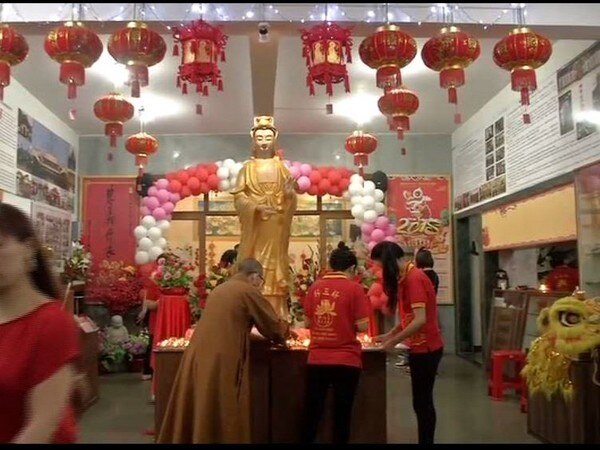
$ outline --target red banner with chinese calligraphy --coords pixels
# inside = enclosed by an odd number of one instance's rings
[[[122,261],[128,264],[134,264],[136,242],[133,232],[139,221],[139,198],[136,192],[136,178],[120,177],[84,177],[82,181],[82,216],[83,238],[88,245],[93,258],[94,268],[104,260],[113,261]]]
[[[452,275],[452,241],[450,211],[449,207],[451,190],[449,177],[439,176],[393,176],[388,179],[387,202],[389,217],[397,224],[397,235],[399,244],[406,250],[410,252],[415,252],[422,247],[429,249],[434,257],[434,269],[438,274],[440,280],[437,301],[441,304],[453,304]]]

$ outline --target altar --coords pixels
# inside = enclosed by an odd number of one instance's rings
[[[308,355],[307,350],[271,347],[266,341],[252,338],[250,362],[252,410],[252,443],[300,443],[302,420],[304,412],[306,359]],[[378,349],[363,349],[363,370],[357,392],[353,411],[351,443],[387,443],[386,359],[386,353]],[[154,350],[156,359],[156,381],[155,428],[158,435],[171,390],[183,352],[183,348],[158,348]],[[328,398],[322,423],[317,442],[331,442],[331,414],[332,398]]]

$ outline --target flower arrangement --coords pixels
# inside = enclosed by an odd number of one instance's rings
[[[306,295],[310,287],[318,278],[321,274],[321,269],[318,256],[316,258],[315,253],[309,246],[310,256],[305,255],[304,253],[300,255],[301,259],[301,269],[298,270],[293,267],[291,268],[292,274],[292,294],[297,300],[301,301]]]
[[[156,271],[153,275],[154,280],[160,288],[165,289],[179,288],[188,289],[193,281],[192,271],[194,270],[193,264],[187,260],[174,254],[170,253],[158,259],[158,267]]]
[[[130,335],[127,341],[115,343],[108,340],[108,327],[99,332],[100,337],[99,342],[100,346],[99,350],[99,359],[101,367],[104,372],[113,373],[125,371],[127,363],[143,357],[147,350],[149,343],[149,337],[147,333],[143,332],[138,335]]]
[[[192,316],[196,321],[201,317],[202,311],[206,305],[206,300],[209,294],[218,286],[226,281],[230,276],[230,271],[215,264],[208,273],[199,275],[194,282],[194,286],[196,287],[196,293],[189,296],[190,308]]]
[[[224,283],[230,277],[230,273],[229,269],[224,268],[217,265],[214,265],[205,277],[205,282],[204,284],[206,295],[207,296],[218,286]]]
[[[139,292],[141,288],[141,283],[136,276],[136,271],[134,267],[127,265],[121,261],[113,261],[111,262],[104,260],[96,270],[91,271],[88,277],[88,283],[86,293],[87,300],[92,302],[96,301],[106,305],[112,315],[121,315],[133,308],[141,304],[139,297]]]
[[[147,350],[149,343],[149,337],[146,332],[142,332],[138,335],[130,335],[129,340],[123,343],[123,347],[127,354],[128,359],[131,360],[140,358],[144,356]]]
[[[71,250],[71,257],[64,259],[64,264],[63,277],[66,282],[81,281],[85,281],[92,262],[92,255],[79,240],[72,243]]]

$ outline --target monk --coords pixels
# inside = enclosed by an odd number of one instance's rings
[[[206,307],[184,354],[174,383],[157,442],[162,443],[251,443],[251,418],[249,360],[250,332],[253,324],[264,337],[276,342],[284,343],[288,333],[288,325],[279,319],[270,303],[261,294],[259,289],[263,283],[263,268],[256,259],[245,259],[240,263],[237,273],[226,282],[214,289],[208,297]]]

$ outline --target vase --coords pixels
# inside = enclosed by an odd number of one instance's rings
[[[110,318],[111,316],[109,311],[105,304],[101,302],[85,302],[83,308],[83,313],[89,317],[99,328],[104,328],[110,325]]]
[[[188,293],[189,289],[185,287],[173,287],[169,288],[160,288],[160,292],[164,295],[185,295]]]
[[[128,371],[131,373],[138,373],[142,372],[144,365],[144,360],[143,356],[137,356],[132,359],[132,360],[128,361]]]

